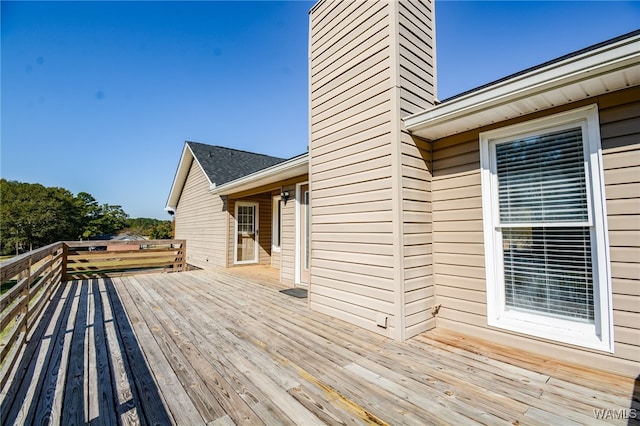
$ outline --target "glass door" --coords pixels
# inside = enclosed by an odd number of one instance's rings
[[[234,264],[254,263],[258,263],[258,231],[257,227],[258,207],[258,203],[237,202],[235,209],[235,225],[234,260]]]

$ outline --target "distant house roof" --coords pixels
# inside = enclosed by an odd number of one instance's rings
[[[188,141],[186,143],[205,173],[208,177],[211,184],[217,186],[224,184],[285,161],[287,159],[275,157],[234,149]]]
[[[186,140],[165,210],[174,212],[176,207],[193,161],[197,163],[204,173],[208,180],[210,189],[236,181],[246,176],[252,175],[262,170],[267,169],[287,161],[287,159],[275,157],[239,150],[189,141]]]

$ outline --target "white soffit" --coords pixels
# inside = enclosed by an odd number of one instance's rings
[[[428,110],[404,118],[406,127],[412,134],[430,140],[437,139],[535,112],[630,87],[640,85],[640,34],[568,58],[460,96]]]
[[[272,184],[301,175],[308,174],[308,154],[299,156],[235,180],[215,187],[211,188],[211,192],[221,196],[250,190],[259,187]]]

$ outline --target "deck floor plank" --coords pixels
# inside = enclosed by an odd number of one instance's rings
[[[80,292],[76,297],[78,306],[72,331],[72,335],[68,368],[66,373],[67,377],[65,382],[61,421],[62,419],[62,424],[86,424],[86,415],[85,374],[85,365],[87,349],[86,343],[87,321],[88,308],[87,304],[88,298],[88,284],[85,279],[80,285]]]
[[[192,339],[202,342],[211,360],[216,360],[214,368],[222,375],[231,379],[228,384],[234,389],[229,389],[229,395],[235,390],[247,403],[250,408],[267,424],[282,423],[283,419],[291,422],[290,417],[284,411],[285,406],[278,404],[277,398],[273,398],[269,393],[264,391],[259,385],[263,385],[270,380],[277,380],[285,389],[296,384],[286,370],[277,368],[277,365],[261,362],[265,360],[262,353],[255,353],[246,341],[229,331],[227,320],[228,316],[224,315],[220,307],[212,304],[205,304],[209,309],[214,308],[217,314],[213,316],[200,304],[201,298],[183,297],[179,303],[172,299],[173,305],[184,314],[190,324],[199,324],[203,327],[189,327]],[[256,375],[269,377],[256,380]],[[218,343],[214,346],[207,344],[212,341]],[[247,388],[246,383],[252,384],[251,390]],[[236,371],[231,371],[229,366],[233,366]],[[257,371],[255,365],[261,366]]]
[[[37,409],[39,404],[51,405],[55,394],[59,371],[58,367],[61,362],[57,360],[64,355],[64,344],[59,337],[61,336],[60,329],[64,330],[63,325],[67,317],[67,308],[71,307],[72,312],[71,317],[72,322],[74,315],[73,310],[77,307],[73,290],[63,292],[62,297],[68,300],[67,304],[59,305],[49,319],[35,356],[35,364],[29,381],[25,378],[24,386],[28,386],[26,393],[22,396],[24,403],[22,408],[15,418],[15,424],[23,424],[36,423],[43,420],[40,416],[42,412]],[[10,413],[10,417],[15,417]]]
[[[90,358],[89,371],[94,371],[93,377],[95,382],[89,383],[90,387],[89,421],[94,424],[98,418],[100,424],[116,425],[116,410],[114,398],[115,394],[112,385],[112,375],[109,360],[110,348],[107,337],[105,323],[104,294],[100,289],[99,280],[93,278],[90,282],[90,290],[92,313],[89,318],[92,322],[90,329],[92,331],[93,345],[90,340],[89,348],[95,348],[89,351]]]
[[[323,392],[328,393],[335,399],[340,399],[343,404],[363,416],[371,415],[366,414],[367,410],[359,406],[336,390],[321,383],[315,377],[321,374],[325,374],[327,370],[339,370],[357,355],[353,354],[336,362],[335,352],[326,354],[318,351],[317,342],[313,340],[304,340],[305,345],[300,344],[297,340],[300,330],[287,315],[279,316],[268,304],[267,308],[272,312],[269,316],[271,321],[263,321],[262,309],[245,311],[242,316],[234,315],[228,319],[232,322],[228,327],[237,338],[251,341],[255,347],[254,352],[267,351],[271,356],[273,362],[289,366],[295,370],[299,376],[307,378],[313,377],[312,381],[314,386],[323,386]],[[239,303],[232,297],[225,298],[224,294],[216,294],[215,299],[224,300],[235,309],[240,309],[247,301]],[[276,296],[281,304],[286,302],[292,304],[300,301],[289,300],[287,296],[280,294]],[[278,327],[276,323],[283,320],[290,326],[288,330]],[[367,387],[365,383],[361,382],[356,384],[353,388]],[[378,399],[384,399],[389,394],[380,394]],[[342,346],[336,345],[333,350],[339,351]],[[368,399],[376,393],[369,390]],[[304,357],[300,357],[301,352],[308,355]],[[251,330],[250,335],[242,330]],[[248,294],[247,299],[252,298]]]
[[[145,322],[127,288],[132,285],[132,277],[124,277],[120,279],[113,279],[118,283],[115,290],[110,293],[117,320],[138,396],[140,399],[144,417],[147,424],[188,424],[192,425],[206,424],[198,413],[194,404],[185,391],[184,386],[179,380],[153,336],[150,327],[154,326]],[[141,347],[145,350],[143,355]]]
[[[275,352],[280,352],[289,357],[293,358],[297,354],[302,352],[311,353],[317,356],[305,364],[306,369],[312,370],[313,374],[319,375],[328,370],[339,369],[357,359],[360,355],[354,353],[339,345],[331,344],[329,340],[318,339],[318,336],[310,333],[305,334],[305,330],[301,329],[291,318],[275,316],[268,324],[261,324],[258,320],[262,314],[261,310],[248,312],[241,317],[235,316],[231,319],[238,321],[245,318],[245,323],[238,324],[235,333],[243,333],[238,330],[251,330],[262,338],[256,345],[258,349],[267,349],[277,341],[279,335],[288,335],[290,341],[299,344],[288,351],[284,348],[270,349]],[[370,389],[369,383],[363,380],[355,384],[354,388]],[[392,395],[388,393],[383,393],[379,396],[379,400],[393,400]],[[320,350],[323,342],[329,343],[327,350]],[[225,294],[215,296],[216,300],[225,299]],[[233,298],[227,297],[227,303],[234,304]],[[360,342],[359,348],[368,346]],[[287,326],[277,326],[280,321]],[[257,321],[250,322],[247,317],[252,318]],[[298,321],[305,321],[305,317],[300,317]],[[336,354],[342,354],[342,357],[336,357]],[[333,365],[326,363],[333,360]],[[235,310],[241,306],[234,306]],[[370,390],[368,396],[372,395]],[[278,295],[282,298],[286,296]]]
[[[282,317],[276,316],[270,322],[259,329],[260,325],[251,323],[239,324],[238,330],[254,330],[259,335],[264,337],[265,342],[259,343],[257,347],[266,346],[276,339],[277,335],[270,335],[268,327],[287,335],[293,341],[300,343],[297,347],[293,348],[287,354],[292,357],[303,351],[319,355],[321,359],[316,359],[305,366],[315,374],[320,374],[329,369],[338,369],[356,360],[361,355],[352,352],[340,345],[336,345],[325,339],[318,339],[318,336],[298,326],[300,322],[309,323],[304,321],[305,317],[300,317],[297,322],[289,317]],[[252,311],[241,317],[251,316],[260,317],[261,311]],[[460,411],[469,410],[462,402],[457,405]],[[364,342],[358,342],[357,348],[368,347]],[[326,360],[333,360],[335,365],[326,365]],[[368,388],[367,383],[362,380],[361,387]],[[215,295],[216,299],[224,298],[224,295]],[[479,413],[478,409],[473,408],[470,412]],[[338,354],[342,354],[342,358],[336,360]],[[324,342],[328,343],[326,350],[323,346]],[[280,321],[286,326],[277,326]],[[370,353],[374,348],[368,348]],[[308,325],[313,328],[313,323]],[[489,414],[484,415],[492,418]],[[236,315],[234,319],[239,319]],[[438,393],[433,395],[437,397]],[[382,395],[388,397],[391,395]]]
[[[596,419],[594,409],[628,410],[633,407],[633,380],[552,361],[439,329],[400,343],[309,309],[308,301],[278,293],[285,287],[245,267],[240,274],[231,270],[157,274],[75,281],[64,284],[54,296],[2,393],[2,424],[44,423],[56,424],[83,423],[136,425],[157,424],[201,424],[226,426],[237,424],[334,424],[338,425],[389,424],[515,424],[526,425],[565,424],[627,424],[627,418]]]
[[[263,357],[261,351],[257,352],[251,343],[245,339],[234,329],[236,325],[225,322],[230,316],[224,315],[219,316],[215,322],[207,321],[212,317],[200,310],[199,300],[195,298],[178,309],[182,311],[187,310],[195,311],[199,313],[200,318],[191,323],[207,323],[210,330],[214,329],[225,338],[216,337],[216,341],[229,341],[233,343],[232,357],[226,362],[236,364],[254,385],[259,389],[261,394],[266,395],[256,405],[255,409],[259,411],[259,416],[270,423],[274,421],[278,423],[296,421],[308,424],[317,420],[306,415],[300,404],[285,391],[299,382],[292,380],[286,370],[281,369],[268,358]],[[268,418],[275,414],[279,418]],[[219,309],[225,309],[221,305]]]
[[[109,369],[111,376],[114,407],[118,425],[141,425],[141,410],[135,389],[135,387],[132,383],[132,374],[126,357],[123,353],[123,343],[117,329],[109,296],[104,280],[97,280],[103,306],[103,316],[106,342],[107,346]]]
[[[80,285],[65,286],[68,291],[63,297],[65,300],[64,304],[60,304],[63,308],[65,315],[60,323],[61,327],[56,336],[57,342],[56,347],[52,355],[53,361],[49,363],[50,372],[47,376],[56,379],[45,386],[40,396],[40,401],[36,411],[41,418],[36,418],[35,424],[43,424],[46,422],[40,420],[49,419],[51,425],[58,425],[62,424],[62,409],[64,401],[64,389],[66,385],[67,373],[76,314],[77,310],[80,290]]]
[[[147,324],[152,325],[151,331],[162,350],[167,356],[168,361],[181,383],[190,384],[184,388],[206,423],[210,422],[225,415],[225,411],[212,392],[208,387],[213,385],[220,379],[211,374],[206,361],[199,351],[185,336],[186,331],[174,323],[170,317],[173,313],[170,307],[165,305],[160,309],[159,300],[147,286],[136,282],[127,289],[138,306],[146,306],[150,309],[139,309]]]

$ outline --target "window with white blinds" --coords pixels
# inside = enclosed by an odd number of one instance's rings
[[[590,236],[589,229],[584,227],[564,228],[530,227],[526,228],[502,228],[504,252],[505,303],[507,308],[590,322],[594,321],[593,283]]]
[[[499,192],[500,219],[501,223],[530,223],[588,221],[588,209],[585,170],[585,162],[581,128],[575,128],[542,135],[524,138],[495,145]]]
[[[506,308],[532,311],[548,315],[594,321],[593,286],[591,271],[591,249],[589,228],[585,226],[568,227],[567,223],[581,222],[588,224],[589,217],[586,186],[585,160],[582,138],[582,129],[579,127],[495,144],[496,171],[498,182],[499,215],[504,249],[504,272]]]
[[[526,123],[480,134],[487,285],[488,324],[535,335],[601,349],[612,350],[612,339],[610,302],[610,283],[605,233],[604,200],[597,107],[593,106]]]

